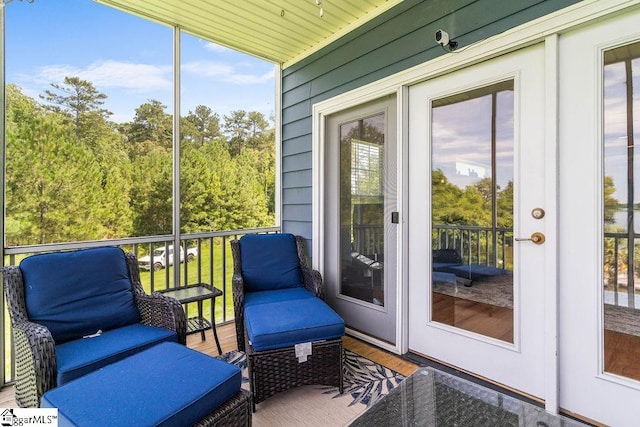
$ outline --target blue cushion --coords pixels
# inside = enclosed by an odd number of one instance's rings
[[[296,243],[294,234],[249,234],[242,237],[239,242],[242,267],[242,274],[245,286],[245,292],[250,292],[297,287],[303,286]]]
[[[474,280],[479,280],[501,275],[506,274],[506,270],[490,266],[478,264],[472,264],[470,265],[463,265],[447,267],[445,271],[455,274],[456,276]]]
[[[245,308],[245,323],[248,336],[253,348],[258,351],[289,347],[299,343],[320,341],[338,338],[344,335],[345,327],[343,319],[325,303],[319,297],[250,305]]]
[[[450,273],[434,271],[432,274],[432,279],[433,283],[440,283],[456,285],[457,281],[456,280],[456,275],[452,273]]]
[[[462,258],[456,249],[444,248],[446,249],[434,249],[432,255],[432,261],[435,263],[462,264],[463,261]]]
[[[210,413],[238,392],[241,386],[241,372],[239,368],[175,343],[163,343],[45,393],[42,399],[42,407],[58,408],[58,421],[60,426],[183,426],[192,425]]]
[[[26,307],[30,320],[48,327],[56,343],[72,340],[100,330],[104,331],[139,322],[140,315],[135,303],[125,255],[119,247],[103,247],[77,251],[35,255],[24,259],[20,264],[25,286]]]
[[[449,268],[454,267],[460,266],[460,264],[452,263],[443,263],[435,262],[431,265],[434,271],[447,272]]]
[[[295,288],[290,288],[278,290],[265,291],[244,293],[244,305],[245,307],[256,304],[262,304],[283,301],[312,298],[316,298],[316,296],[305,288],[301,287],[297,287]]]
[[[98,337],[79,339],[61,344],[56,346],[57,369],[57,382],[58,386],[136,353],[140,352],[162,342],[177,342],[177,334],[172,330],[139,324],[134,324],[105,332]]]

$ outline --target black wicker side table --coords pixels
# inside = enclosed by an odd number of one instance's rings
[[[219,354],[222,354],[221,348],[217,334],[215,322],[215,298],[223,294],[221,290],[205,283],[198,283],[182,287],[172,288],[159,291],[165,295],[176,299],[183,304],[197,302],[198,306],[198,316],[188,318],[187,325],[187,334],[191,334],[200,332],[202,340],[206,340],[205,331],[212,328],[215,341]],[[211,322],[203,317],[203,301],[211,298]]]

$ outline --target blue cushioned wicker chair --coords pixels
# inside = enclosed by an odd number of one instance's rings
[[[186,320],[184,311],[177,300],[157,294],[147,296],[141,285],[136,257],[115,247],[103,247],[84,250],[41,254],[25,258],[18,266],[2,268],[5,293],[14,334],[16,359],[16,403],[22,407],[36,407],[40,405],[41,396],[49,390],[162,342],[186,343]]]
[[[324,293],[320,273],[307,267],[303,238],[289,234],[250,234],[231,242],[234,261],[233,292],[238,348],[246,352],[251,389],[254,405],[281,391],[303,385],[320,384],[336,386],[342,394],[342,363],[343,359],[342,338],[345,330],[344,321],[324,301]],[[311,355],[300,357],[295,352],[310,349]]]

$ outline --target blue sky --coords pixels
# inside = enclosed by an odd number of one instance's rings
[[[137,107],[150,99],[158,99],[172,111],[172,70],[173,30],[169,27],[151,22],[87,0],[37,0],[33,3],[13,1],[5,7],[6,29],[6,65],[7,82],[19,85],[25,94],[36,98],[53,83],[61,83],[65,76],[76,76],[92,82],[98,90],[108,95],[104,106],[113,113],[112,120],[119,122],[131,120]],[[199,104],[208,106],[221,117],[233,110],[260,111],[268,117],[274,113],[274,64],[222,47],[183,33],[181,43],[181,83],[182,87],[181,114],[185,115]]]

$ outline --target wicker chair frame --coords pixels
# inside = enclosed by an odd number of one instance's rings
[[[236,395],[228,400],[211,413],[195,424],[194,427],[207,427],[211,426],[220,427],[249,427],[252,423],[252,398],[250,392],[241,389]]]
[[[244,281],[241,273],[242,269],[240,244],[238,240],[232,240],[231,244],[234,266],[234,272],[232,281],[236,332],[238,348],[246,353],[250,387],[253,397],[253,408],[255,412],[255,405],[280,392],[299,386],[319,384],[338,387],[340,393],[343,393],[343,372],[344,352],[341,338],[333,340],[312,343],[312,353],[306,362],[299,363],[293,346],[280,349],[257,351],[251,346],[246,334],[244,320]],[[305,288],[323,300],[325,296],[322,277],[318,271],[309,268],[306,260],[304,240],[301,236],[295,236],[299,261]]]
[[[0,268],[3,276],[4,290],[14,335],[16,376],[15,383],[15,401],[21,407],[39,407],[41,396],[49,390],[57,386],[57,367],[55,343],[49,330],[44,326],[30,321],[27,313],[23,278],[19,266]],[[143,324],[169,329],[177,332],[179,343],[186,344],[186,332],[187,324],[185,312],[178,301],[158,293],[151,295],[146,294],[141,284],[137,258],[132,254],[125,254],[127,264],[132,284],[132,290]]]

